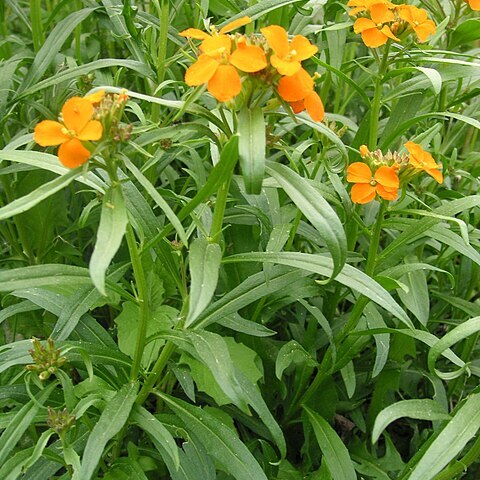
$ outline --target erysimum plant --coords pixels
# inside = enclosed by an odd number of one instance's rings
[[[331,1],[268,0],[150,1],[1,2],[0,181],[2,251],[0,273],[0,479],[171,479],[175,480],[358,479],[441,480],[478,477],[479,440],[478,335],[480,330],[479,139],[479,19],[475,0],[414,1],[355,0]]]

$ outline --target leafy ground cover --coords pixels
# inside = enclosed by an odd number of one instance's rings
[[[480,478],[480,406],[478,340],[480,329],[480,139],[480,3],[476,0],[395,1],[379,0],[101,0],[5,0],[0,3],[0,231],[2,239],[0,278],[0,479],[21,479],[328,480],[439,480]]]

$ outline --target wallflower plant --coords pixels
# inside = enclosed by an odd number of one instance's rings
[[[122,480],[299,480],[454,480],[479,478],[480,402],[478,357],[480,324],[480,138],[478,80],[478,4],[476,0],[406,1],[371,0],[307,1],[74,1],[0,2],[0,124],[0,480]]]

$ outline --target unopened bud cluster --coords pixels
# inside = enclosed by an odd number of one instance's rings
[[[45,348],[38,339],[34,338],[32,340],[33,349],[29,350],[29,352],[35,364],[26,365],[26,369],[37,373],[40,380],[45,381],[66,363],[67,359],[61,355],[60,350],[55,348],[53,340],[54,339],[48,338]]]
[[[47,425],[55,431],[59,436],[65,432],[74,424],[75,420],[75,416],[69,413],[65,407],[63,410],[55,410],[48,406]]]

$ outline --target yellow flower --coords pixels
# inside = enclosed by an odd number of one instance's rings
[[[436,32],[436,27],[434,22],[430,19],[428,19],[427,11],[418,7],[409,5],[402,5],[398,7],[398,13],[401,19],[407,22],[417,35],[421,43],[424,42],[428,39],[428,37]]]
[[[95,141],[101,139],[103,132],[102,124],[96,120],[91,120],[94,110],[92,102],[86,98],[72,97],[63,105],[62,112],[63,123],[49,120],[45,120],[36,125],[34,132],[34,139],[40,146],[53,146],[60,145],[58,152],[58,156],[63,165],[70,168],[74,168],[79,166],[86,162],[90,156],[90,151],[80,142],[85,141]]]
[[[388,39],[400,41],[393,33],[387,23],[394,21],[394,13],[389,9],[387,5],[377,3],[371,6],[370,13],[371,19],[367,18],[358,18],[354,24],[354,29],[355,33],[361,33],[365,45],[372,48],[376,48],[386,43]]]
[[[469,5],[471,9],[476,11],[480,11],[480,0],[465,0]]]
[[[410,141],[405,144],[405,145],[410,155],[410,163],[414,168],[425,171],[429,175],[433,177],[438,183],[443,183],[443,175],[440,170],[441,166],[437,164],[429,152],[424,151],[420,145]]]

